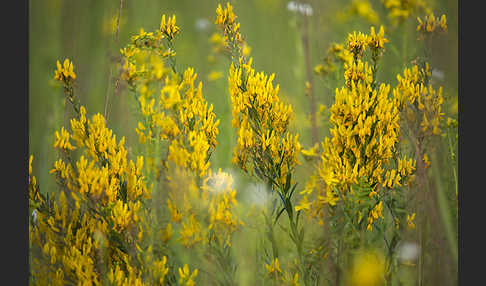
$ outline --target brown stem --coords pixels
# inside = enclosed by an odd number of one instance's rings
[[[309,82],[310,86],[309,90],[310,104],[311,121],[312,131],[312,145],[318,143],[318,132],[316,120],[316,103],[314,94],[313,89],[313,85],[312,70],[310,58],[309,37],[309,33],[308,16],[303,14],[303,22],[302,37],[301,37],[304,49],[307,81]]]

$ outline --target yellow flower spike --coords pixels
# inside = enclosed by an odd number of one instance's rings
[[[369,44],[370,38],[366,35],[360,32],[356,33],[357,32],[353,32],[353,34],[348,34],[347,42],[346,47],[348,51],[353,53],[356,59],[357,58],[361,58],[363,52],[368,44]]]
[[[431,163],[429,159],[427,154],[425,153],[423,156],[423,161],[425,165],[425,168],[428,168],[429,167]]]
[[[64,61],[62,66],[58,59],[56,63],[57,69],[55,72],[54,80],[61,81],[66,85],[71,85],[74,80],[76,79],[76,75],[74,72],[74,66],[72,62],[68,59],[66,58]]]
[[[447,31],[447,29],[446,16],[443,14],[440,19],[440,25],[443,31]]]
[[[63,74],[65,78],[67,78],[69,73],[68,70],[69,72],[70,63],[68,59],[65,59],[65,60],[63,64]]]
[[[196,285],[195,284],[194,279],[197,277],[198,273],[198,269],[195,269],[191,275],[189,268],[187,264],[185,264],[181,270],[180,266],[178,269],[179,275],[179,285],[192,286]]]
[[[384,37],[384,28],[385,27],[381,26],[380,27],[378,34],[375,34],[375,30],[374,27],[371,27],[370,35],[369,37],[369,41],[368,45],[372,48],[379,49],[383,49],[385,43],[389,42],[389,40]]]
[[[176,17],[174,14],[173,16],[168,18],[167,23],[165,19],[165,13],[162,17],[160,27],[160,31],[166,35],[170,41],[177,35],[180,29],[176,24]]]
[[[57,148],[69,150],[73,150],[76,148],[72,146],[69,141],[70,135],[64,128],[63,126],[61,129],[61,133],[60,135],[58,131],[55,132],[56,140],[53,146],[55,148]]]
[[[32,163],[34,156],[31,154],[29,157],[28,169],[29,175],[29,177],[32,173]]]
[[[269,264],[265,264],[265,267],[269,275],[273,273],[282,273],[282,270],[280,268],[278,258],[275,258],[269,266]]]
[[[423,22],[419,17],[417,19],[418,23],[417,30],[423,33],[432,33],[437,31],[442,32],[447,32],[447,24],[446,17],[447,16],[443,15],[439,18],[440,17],[436,17],[431,13],[430,13],[425,16],[425,18]]]
[[[132,212],[128,209],[128,205],[124,204],[123,202],[118,200],[115,204],[111,215],[114,222],[113,230],[117,231],[121,231],[127,227],[131,221]]]
[[[416,29],[418,31],[420,31],[422,29],[423,25],[423,23],[420,17],[417,17],[417,20],[419,24],[418,25]]]

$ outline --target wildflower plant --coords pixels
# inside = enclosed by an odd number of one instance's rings
[[[249,175],[264,183],[271,194],[275,196],[275,203],[269,214],[265,213],[267,224],[267,234],[272,245],[273,260],[278,258],[278,248],[274,235],[273,226],[278,220],[282,213],[286,212],[289,222],[288,234],[295,245],[299,262],[298,269],[302,276],[306,277],[305,261],[303,245],[304,237],[303,229],[299,224],[300,211],[296,211],[292,202],[292,197],[297,185],[292,178],[296,166],[300,164],[298,157],[302,147],[298,139],[298,134],[293,135],[289,128],[289,124],[292,119],[292,107],[281,101],[278,95],[279,87],[273,85],[274,74],[267,76],[262,72],[256,73],[252,66],[252,58],[248,59],[242,53],[243,40],[239,30],[239,26],[233,13],[232,6],[228,3],[224,10],[218,5],[216,23],[221,28],[222,32],[232,51],[232,62],[230,66],[228,81],[228,88],[232,104],[233,127],[237,128],[237,143],[233,152],[233,162]],[[275,205],[279,200],[282,204],[279,208]]]
[[[243,223],[235,213],[234,208],[237,204],[236,191],[232,186],[232,178],[230,174],[220,171],[214,173],[210,167],[210,157],[217,144],[216,137],[219,133],[218,126],[220,121],[216,119],[212,105],[205,100],[202,93],[202,82],[196,83],[197,75],[192,68],[187,68],[183,73],[179,73],[175,64],[174,39],[180,29],[176,25],[174,16],[167,21],[163,15],[160,30],[142,35],[155,38],[148,48],[139,47],[140,36],[135,36],[130,44],[125,48],[128,65],[141,72],[135,80],[131,78],[128,69],[126,79],[136,97],[142,118],[136,129],[140,143],[147,146],[146,151],[153,165],[150,169],[156,169],[156,182],[161,181],[159,188],[154,192],[161,198],[165,198],[171,220],[160,225],[164,230],[162,235],[168,243],[177,243],[187,249],[198,249],[206,252],[223,267],[231,267],[230,259],[231,253],[231,236]],[[172,241],[172,233],[178,233],[178,238]],[[225,283],[230,283],[233,278],[229,274]]]
[[[399,155],[400,115],[399,107],[391,95],[389,84],[379,83],[377,77],[378,64],[387,41],[382,26],[377,34],[372,26],[369,36],[360,32],[349,34],[345,45],[352,57],[352,61],[344,64],[345,85],[335,91],[335,102],[330,108],[331,138],[326,138],[322,143],[322,150],[315,175],[310,178],[305,188],[301,191],[302,199],[298,207],[304,209],[318,220],[319,224],[325,224],[323,217],[328,217],[329,230],[337,237],[341,237],[337,233],[345,233],[347,248],[352,249],[358,247],[364,237],[368,240],[365,244],[381,240],[385,242],[388,255],[392,254],[399,235],[397,231],[393,231],[405,217],[403,188],[413,181],[415,170],[415,162],[412,158]],[[338,249],[344,250],[340,247],[333,250],[335,259],[339,259]],[[371,64],[365,60],[366,53],[370,54]]]
[[[34,176],[31,181],[30,194],[30,206],[36,210],[36,220],[31,222],[30,233],[31,250],[33,255],[31,279],[34,285],[63,285],[67,284],[98,285],[108,283],[115,285],[135,284],[142,285],[162,284],[167,273],[166,256],[155,257],[141,264],[140,254],[151,252],[146,249],[144,215],[142,204],[150,199],[150,192],[142,172],[144,157],[137,157],[136,162],[128,159],[124,138],[117,140],[115,134],[106,126],[106,122],[101,114],[95,114],[89,120],[85,107],[79,104],[73,95],[72,89],[65,89],[74,107],[80,106],[75,118],[71,119],[71,133],[63,128],[57,133],[53,147],[58,149],[62,158],[56,161],[50,173],[56,176],[59,192],[55,193],[42,193],[36,185]],[[68,78],[56,73],[56,79],[71,84]],[[153,271],[151,265],[158,265],[157,270]]]

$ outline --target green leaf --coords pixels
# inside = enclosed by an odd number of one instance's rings
[[[285,209],[285,207],[283,207],[279,212],[276,217],[274,223],[275,224],[276,224],[279,218]]]

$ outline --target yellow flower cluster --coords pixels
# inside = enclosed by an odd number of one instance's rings
[[[435,90],[429,82],[431,73],[427,62],[423,68],[419,68],[416,64],[411,68],[405,68],[402,75],[397,75],[398,84],[393,91],[394,99],[400,111],[404,113],[406,119],[413,129],[419,129],[424,136],[429,135],[440,135],[439,127],[444,115],[442,111],[442,104],[444,100],[442,95],[443,89],[439,86],[439,90]],[[416,127],[418,125],[421,127]]]
[[[161,135],[162,139],[169,138],[171,142],[168,158],[170,162],[172,158],[179,158],[173,162],[180,166],[187,166],[198,173],[201,177],[205,175],[210,165],[208,159],[210,154],[217,144],[216,137],[219,132],[217,127],[220,121],[216,119],[213,109],[213,105],[208,105],[202,95],[202,85],[200,82],[196,89],[194,82],[197,76],[192,68],[188,68],[184,73],[181,84],[166,85],[162,90],[159,102],[164,104],[167,109],[161,112],[161,117],[156,121],[151,123],[161,127]],[[163,95],[168,94],[167,98]],[[166,110],[167,114],[162,113]],[[175,97],[176,99],[170,100]]]
[[[319,64],[314,67],[314,72],[318,75],[325,76],[335,71],[336,67],[335,66],[336,61],[346,64],[352,64],[353,59],[353,55],[345,48],[343,44],[333,43],[328,49],[325,57],[323,61],[323,64]]]
[[[424,21],[424,23],[420,17],[417,17],[418,25],[416,30],[424,33],[432,33],[436,31],[446,32],[447,30],[446,16],[444,14],[439,18],[440,17],[436,17],[431,13],[427,15],[426,14]]]
[[[275,273],[282,273],[282,270],[280,268],[278,258],[275,258],[272,262],[271,264],[265,264],[265,267],[269,275],[271,275]]]
[[[352,34],[348,34],[346,45],[346,49],[352,53],[354,57],[355,60],[362,57],[362,55],[364,51],[368,45],[369,41],[369,36],[361,32],[356,32],[355,30]]]
[[[76,75],[74,72],[74,66],[72,62],[68,59],[65,59],[65,60],[62,67],[59,61],[57,61],[57,69],[55,73],[54,79],[62,82],[67,85],[71,85],[74,80],[76,79]]]
[[[172,222],[180,226],[180,235],[179,240],[184,247],[191,247],[199,243],[205,244],[214,241],[223,246],[231,246],[231,235],[244,224],[238,217],[234,210],[237,205],[236,196],[236,191],[233,187],[233,179],[230,173],[221,172],[221,169],[214,173],[209,169],[209,173],[203,180],[201,188],[198,188],[192,176],[181,168],[174,170],[174,174],[168,177],[170,190],[168,204]]]
[[[207,206],[208,202],[207,193],[200,191],[192,173],[188,169],[182,168],[172,168],[167,176],[169,193],[169,197],[167,203],[170,214],[171,220],[174,224],[175,231],[179,230],[180,237],[177,240],[185,247],[191,247],[198,243],[207,243],[206,228],[203,228],[204,219],[199,218],[207,213]],[[170,229],[171,233],[173,227],[171,223]]]
[[[371,230],[373,229],[372,225],[374,221],[378,219],[379,217],[384,218],[383,213],[382,215],[383,209],[383,201],[381,201],[369,212],[368,217],[368,221],[367,230]]]
[[[297,272],[293,274],[291,272],[287,271],[283,271],[280,266],[278,258],[276,258],[269,264],[265,264],[265,268],[267,272],[268,277],[276,283],[277,279],[281,281],[281,284],[277,284],[280,285],[296,286],[300,285],[298,279],[299,281],[299,276]]]
[[[55,148],[65,149],[70,150],[74,150],[75,148],[71,145],[69,141],[70,135],[64,128],[63,126],[61,129],[61,135],[57,130],[55,134],[56,138],[56,141],[53,146]]]
[[[217,142],[219,120],[216,120],[212,104],[208,105],[202,95],[202,83],[196,84],[197,75],[192,68],[188,68],[180,75],[171,70],[164,61],[166,57],[167,50],[160,46],[150,49],[139,48],[137,41],[143,38],[139,34],[122,52],[129,67],[125,78],[136,94],[143,120],[139,122],[136,129],[140,143],[152,143],[161,140],[169,141],[167,168],[169,161],[181,167],[188,167],[197,172],[201,176],[205,175],[209,167],[208,159]],[[175,15],[165,23],[165,14],[162,19],[161,30],[171,41],[179,29],[175,24]],[[158,34],[158,30],[143,36],[149,38]],[[168,50],[172,50],[170,44]]]
[[[39,192],[37,184],[37,180],[35,176],[33,175],[32,174],[32,164],[34,157],[33,155],[30,155],[29,159],[28,168],[29,179],[28,183],[29,193],[29,198],[32,198],[32,200],[29,200],[29,205],[31,208],[35,208],[40,203],[42,203],[42,198]]]
[[[226,43],[224,39],[218,32],[214,32],[210,38],[209,37],[209,41],[211,44],[211,49],[213,54],[218,54],[223,53],[226,49]]]
[[[176,54],[172,46],[173,40],[178,33],[180,29],[175,23],[176,19],[175,15],[166,19],[164,14],[161,21],[160,28],[152,32],[146,32],[141,28],[139,34],[135,35],[131,37],[131,44],[120,50],[121,55],[124,57],[125,61],[123,66],[122,79],[126,80],[132,89],[137,86],[149,92],[148,85],[155,81],[159,81],[168,71],[164,64],[163,59],[168,58],[173,69],[173,63],[172,59]]]
[[[370,184],[380,182],[383,171],[382,166],[392,157],[393,151],[398,140],[399,127],[398,122],[398,110],[388,98],[390,87],[383,84],[376,90],[371,90],[369,86],[360,81],[356,87],[352,82],[351,90],[344,88],[336,91],[336,101],[331,108],[331,115],[330,120],[334,126],[331,130],[332,139],[324,141],[322,149],[326,151],[322,156],[322,167],[333,166],[332,176],[324,175],[327,185],[332,185],[336,180],[348,186],[357,182],[358,178],[367,177]]]
[[[430,11],[426,4],[425,0],[381,0],[384,6],[388,11],[388,16],[395,25],[402,22],[412,15],[417,13],[422,10],[427,12]]]
[[[384,48],[383,44],[387,42],[382,26],[377,35],[372,28],[370,35],[355,32],[349,35],[346,47],[348,51],[354,55],[352,63],[345,65],[345,72],[346,86],[336,90],[335,101],[330,109],[331,139],[327,138],[322,142],[322,152],[320,156],[317,172],[308,183],[305,189],[301,192],[304,196],[297,208],[308,209],[314,215],[322,217],[321,209],[323,205],[335,206],[341,199],[354,192],[353,185],[364,184],[370,187],[368,199],[377,202],[368,211],[368,229],[372,230],[372,222],[381,217],[383,205],[380,199],[385,189],[408,183],[415,169],[414,162],[405,158],[397,158],[398,169],[389,168],[390,164],[395,159],[395,153],[400,131],[399,120],[399,109],[395,101],[390,98],[390,86],[382,83],[377,88],[373,87],[377,79],[374,72],[367,63],[361,60],[364,51],[369,47],[374,56]],[[317,196],[314,201],[307,198],[317,189]],[[322,188],[317,179],[324,183]]]
[[[355,15],[364,19],[373,24],[377,24],[379,22],[379,18],[378,14],[373,8],[371,4],[368,0],[353,0],[349,6],[347,8],[344,14],[344,18],[347,18],[352,15]]]
[[[301,154],[306,158],[318,157],[319,144],[317,142],[316,144],[308,149],[303,149],[301,150]]]
[[[223,242],[227,245],[231,246],[231,234],[239,228],[244,223],[236,216],[234,208],[238,205],[235,197],[237,192],[233,188],[233,179],[231,174],[223,172],[219,169],[217,173],[211,174],[204,180],[202,189],[209,192],[211,197],[209,205],[209,230],[214,230],[215,234],[220,242]]]
[[[252,59],[250,57],[249,64],[243,64],[240,58],[240,67],[231,64],[228,81],[231,100],[232,104],[233,126],[238,129],[238,143],[234,150],[233,162],[239,165],[242,169],[251,174],[255,174],[265,181],[269,178],[278,178],[282,184],[288,172],[292,170],[296,164],[300,164],[297,157],[301,150],[301,146],[298,140],[298,135],[292,135],[288,130],[288,126],[292,117],[292,107],[280,101],[278,94],[279,86],[273,86],[274,74],[268,76],[261,72],[255,74],[255,70],[251,67]],[[281,174],[274,174],[275,166],[281,166]],[[251,162],[259,162],[255,170]]]
[[[156,48],[160,47],[161,43],[161,41],[164,37],[164,35],[159,31],[153,32],[149,32],[147,33],[142,27],[139,32],[139,34],[132,36],[131,40],[133,45],[140,48]]]
[[[225,8],[222,8],[221,4],[218,4],[216,11],[217,17],[215,21],[219,28],[223,30],[224,41],[227,47],[231,50],[237,50],[238,54],[241,54],[243,51],[243,39],[239,31],[240,23],[236,22],[236,16],[233,12],[233,6],[228,2]]]
[[[360,32],[351,34],[348,35],[347,43],[346,47],[349,51],[353,53],[355,59],[362,57],[362,54],[367,47],[374,49],[384,49],[384,44],[388,42],[388,39],[385,38],[383,25],[382,27],[381,25],[378,33],[375,32],[375,28],[372,26],[370,29],[370,35],[367,35]]]
[[[178,269],[179,273],[179,285],[190,286],[194,286],[195,284],[194,280],[196,276],[197,278],[198,273],[198,269],[196,269],[191,273],[187,264],[185,264],[183,268],[180,268]]]
[[[378,33],[375,32],[375,28],[372,26],[370,29],[370,34],[368,35],[364,34],[360,32],[356,33],[356,31],[348,35],[346,46],[347,50],[352,53],[353,57],[353,62],[345,62],[345,70],[351,69],[352,71],[357,69],[361,71],[363,68],[363,63],[360,61],[364,52],[368,47],[371,51],[371,59],[375,65],[381,54],[384,50],[384,44],[388,42],[389,40],[385,38],[383,25],[382,27],[381,25]],[[370,67],[366,66],[364,71],[365,75],[369,70],[369,73],[374,73],[376,66]],[[350,77],[348,75],[347,79]]]
[[[372,26],[370,29],[370,34],[368,38],[368,46],[372,49],[384,49],[384,44],[388,42],[390,41],[384,37],[384,29],[381,25],[378,33],[375,32],[375,28]]]
[[[160,27],[160,31],[165,35],[167,36],[170,41],[176,36],[180,29],[176,24],[176,17],[174,14],[173,16],[168,18],[167,22],[166,23],[165,16],[166,15],[163,15],[161,21]]]
[[[74,164],[60,160],[56,161],[55,167],[50,173],[56,173],[66,184],[68,188],[73,189],[82,194],[87,194],[105,203],[112,203],[118,198],[117,193],[120,189],[121,180],[124,179],[126,183],[125,190],[125,196],[132,200],[143,197],[149,197],[148,190],[144,183],[144,179],[141,173],[143,162],[143,157],[137,158],[136,164],[132,161],[126,161],[127,151],[124,146],[124,137],[117,144],[116,137],[111,130],[107,128],[105,120],[101,114],[94,115],[91,120],[87,120],[85,108],[82,105],[79,119],[71,119],[71,128],[74,132],[71,136],[76,142],[78,147],[85,147],[85,155],[81,155],[78,161]],[[75,165],[76,171],[73,170]]]
[[[346,87],[351,88],[352,83],[356,84],[361,81],[367,84],[371,84],[373,80],[373,75],[371,67],[367,62],[363,63],[359,58],[358,60],[351,63],[350,64],[346,63],[344,65],[345,70],[344,74],[345,82]]]
[[[211,172],[209,159],[212,152],[217,145],[218,126],[220,121],[216,119],[213,106],[204,99],[202,92],[202,83],[196,83],[197,75],[191,67],[180,73],[176,69],[172,39],[178,34],[179,28],[175,28],[175,16],[166,22],[163,15],[160,32],[169,41],[158,46],[146,47],[140,45],[140,39],[135,39],[122,52],[127,64],[126,79],[136,98],[141,116],[136,129],[140,143],[145,145],[149,164],[148,170],[155,170],[157,178],[161,178],[157,196],[163,197],[166,202],[171,221],[161,228],[160,237],[165,244],[177,243],[186,248],[201,247],[210,252],[215,243],[224,250],[231,245],[231,236],[242,223],[235,214],[236,192],[232,187],[232,177],[220,171],[216,173]],[[191,275],[187,265],[179,270],[181,285],[194,285],[197,269]],[[157,154],[167,154],[160,159]],[[166,192],[159,192],[162,188],[166,188]],[[158,166],[157,161],[164,163]],[[152,35],[158,35],[156,30]]]
[[[36,217],[30,229],[30,242],[33,249],[38,249],[42,255],[33,258],[32,267],[32,275],[39,285],[64,285],[68,283],[83,285],[103,285],[106,278],[113,285],[154,285],[153,280],[158,285],[163,285],[164,278],[168,271],[165,256],[153,259],[147,264],[140,266],[134,253],[150,255],[151,250],[146,252],[140,250],[144,240],[144,233],[149,234],[145,220],[146,211],[142,206],[141,201],[151,198],[145,183],[145,179],[142,173],[143,157],[138,157],[136,163],[127,159],[127,151],[124,146],[124,137],[118,143],[111,129],[107,129],[103,115],[97,114],[87,120],[85,107],[81,106],[78,118],[71,120],[72,135],[62,127],[61,134],[56,141],[56,147],[65,148],[67,161],[59,158],[51,172],[56,175],[60,189],[58,195],[49,196],[39,193],[35,185],[35,177],[28,181],[31,186],[29,191],[30,205],[36,210]],[[63,140],[72,137],[76,143],[72,147],[83,151],[76,162],[70,149],[66,147],[68,140]],[[33,157],[29,158],[29,179],[32,172],[31,164]]]

